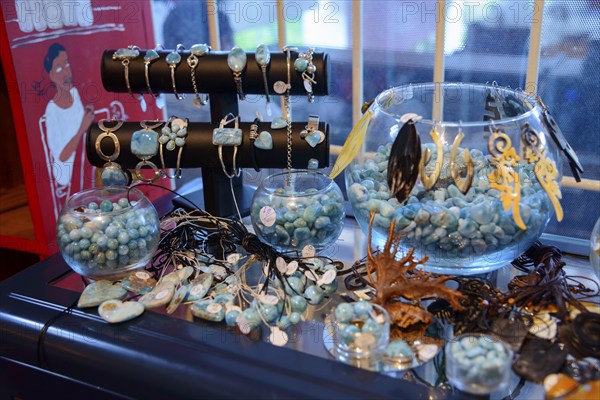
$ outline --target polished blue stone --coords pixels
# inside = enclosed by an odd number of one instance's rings
[[[306,289],[304,295],[307,299],[308,303],[314,305],[320,304],[323,300],[324,296],[324,292],[323,291],[319,286],[314,285],[307,288]]]
[[[356,315],[360,317],[368,315],[372,310],[372,306],[369,302],[365,301],[359,301],[354,304],[354,311]]]
[[[271,123],[271,129],[281,129],[286,127],[287,126],[287,122],[284,118],[278,117],[277,116]]]
[[[305,311],[307,307],[307,302],[305,298],[303,296],[299,295],[293,295],[290,299],[290,305],[293,312],[297,312],[301,313]]]
[[[335,317],[337,322],[344,323],[349,323],[352,319],[354,315],[354,310],[352,305],[348,303],[341,303],[336,307],[335,312]]]
[[[321,140],[323,133],[320,131],[315,131],[310,134],[306,136],[305,140],[310,146],[314,148],[315,146],[321,142]]]
[[[140,158],[149,158],[157,154],[158,150],[158,133],[154,131],[150,130],[139,130],[132,133],[131,144],[131,152],[135,155]]]
[[[240,47],[236,46],[231,49],[228,55],[227,60],[228,65],[232,71],[237,72],[242,72],[245,67],[247,61],[247,57],[245,53]]]
[[[195,44],[191,46],[190,51],[193,55],[198,56],[196,57],[202,56],[210,52],[210,48],[207,44],[203,43],[201,44]]]
[[[114,165],[107,166],[109,167],[104,168],[101,174],[101,179],[104,186],[123,186],[128,184],[127,176],[118,166]],[[101,211],[106,211],[105,209]],[[112,203],[111,208],[112,210]]]
[[[302,58],[299,58],[294,61],[294,68],[299,72],[304,72],[306,69],[308,65],[308,63],[306,59]]]
[[[213,131],[213,145],[237,146],[241,145],[242,141],[242,133],[241,129],[237,128],[215,128]]]
[[[159,55],[157,51],[155,50],[148,50],[145,55],[144,57],[144,61],[151,62],[157,60],[159,57]]]
[[[172,52],[168,54],[166,58],[166,62],[171,65],[176,65],[180,63],[181,61],[181,56],[179,53],[175,52]]]
[[[256,48],[255,59],[259,66],[266,66],[270,63],[270,59],[271,57],[270,52],[267,46],[263,44],[261,44]]]
[[[123,49],[118,49],[113,55],[113,59],[120,60],[130,59],[134,59],[138,57],[140,52],[136,49],[122,48]]]
[[[259,136],[254,142],[254,144],[257,148],[265,150],[269,150],[273,149],[273,142],[271,134],[267,131],[262,131]]]

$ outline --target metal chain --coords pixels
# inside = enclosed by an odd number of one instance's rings
[[[286,47],[285,49],[287,56],[286,60],[287,64],[287,87],[286,94],[284,98],[284,106],[286,115],[287,131],[287,169],[290,170],[292,169],[292,141],[291,104],[290,100],[291,78],[291,74],[290,70],[291,68],[290,61],[291,57],[290,52],[290,48]]]

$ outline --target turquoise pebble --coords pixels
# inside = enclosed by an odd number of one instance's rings
[[[298,324],[301,320],[301,316],[300,313],[296,312],[292,312],[289,316],[290,323],[294,325]]]
[[[336,321],[343,323],[348,323],[352,320],[354,313],[354,309],[352,305],[348,303],[341,303],[336,307],[335,312]]]
[[[240,311],[236,310],[230,310],[230,311],[226,313],[225,320],[227,325],[231,327],[233,327],[237,325],[237,320],[240,314]]]
[[[384,352],[385,355],[389,357],[412,357],[414,353],[412,349],[408,343],[403,340],[394,340],[389,343]]]
[[[363,325],[362,328],[362,332],[367,333],[369,333],[376,337],[380,335],[382,329],[376,321],[372,319],[368,319]]]
[[[277,325],[281,330],[284,330],[288,329],[291,324],[289,317],[285,316],[283,316],[278,320]]]
[[[304,295],[307,299],[308,303],[314,305],[320,304],[323,301],[324,297],[324,293],[322,289],[318,286],[314,285],[307,287],[304,293]]]
[[[103,200],[100,204],[100,210],[103,212],[108,212],[112,211],[113,207],[112,203],[108,200]]]
[[[342,339],[346,344],[350,344],[354,342],[356,336],[360,331],[360,330],[357,326],[353,325],[349,325],[345,327],[344,328],[342,332]]]
[[[99,207],[97,203],[95,202],[90,202],[87,206],[88,209],[93,210],[97,210]]]
[[[113,238],[109,239],[108,238],[107,245],[108,249],[116,250],[119,246],[119,243],[117,239]]]
[[[276,305],[265,304],[261,304],[259,307],[259,312],[262,317],[269,323],[274,321],[278,318],[279,314],[278,309]]]
[[[294,295],[301,294],[304,292],[305,286],[302,280],[302,279],[292,276],[287,278],[284,282],[285,291],[288,295],[292,296]]]
[[[127,198],[120,198],[117,203],[120,207],[125,208],[129,206],[129,202],[128,202]]]
[[[129,242],[130,238],[126,231],[120,231],[118,235],[118,239],[119,243],[123,244],[127,244]]]
[[[251,328],[255,328],[259,326],[261,322],[260,317],[257,311],[253,308],[248,308],[242,312],[242,315],[246,321],[247,321]]]
[[[331,283],[327,284],[325,284],[321,286],[325,294],[329,295],[334,293],[336,292],[338,288],[338,284],[337,280],[333,280]]]
[[[359,301],[354,304],[354,311],[358,317],[362,317],[368,315],[372,310],[372,304],[366,301]]]
[[[299,295],[293,295],[290,300],[291,311],[301,313],[306,310],[308,304],[306,300],[303,296]]]

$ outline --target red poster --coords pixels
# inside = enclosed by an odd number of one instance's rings
[[[2,11],[5,21],[8,41],[18,82],[9,82],[9,86],[17,84],[24,116],[33,169],[24,173],[34,175],[43,222],[50,253],[57,251],[54,235],[56,217],[69,195],[95,185],[95,169],[85,160],[85,133],[91,124],[103,118],[140,121],[146,119],[162,118],[162,111],[151,101],[144,102],[124,94],[107,93],[102,87],[100,72],[100,57],[106,48],[119,48],[134,44],[142,48],[155,47],[150,2],[146,1],[29,0],[2,1]],[[150,197],[164,195],[163,191],[157,190]]]

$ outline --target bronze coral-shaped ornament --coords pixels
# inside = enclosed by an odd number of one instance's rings
[[[392,323],[402,328],[407,328],[414,324],[421,323],[428,326],[431,321],[431,315],[420,302],[425,299],[442,298],[449,302],[454,310],[463,310],[460,301],[465,298],[462,294],[445,286],[445,282],[453,278],[450,276],[433,274],[425,271],[419,267],[427,261],[427,256],[417,261],[414,256],[414,248],[410,249],[402,258],[396,259],[402,236],[394,230],[394,221],[390,224],[388,236],[383,249],[375,254],[371,248],[372,226],[375,214],[371,213],[369,229],[366,266],[368,279],[376,291],[374,302],[386,308],[390,314]]]

